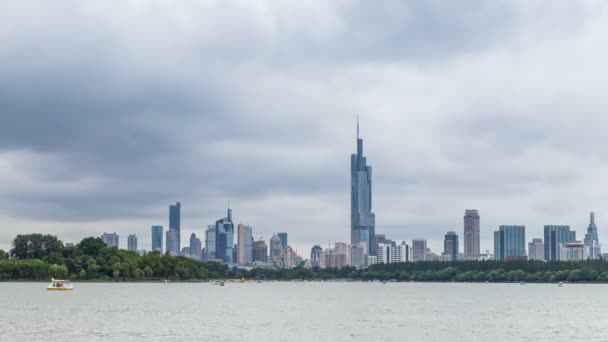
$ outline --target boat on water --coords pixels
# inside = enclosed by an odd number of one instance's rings
[[[69,291],[73,290],[73,286],[69,280],[61,280],[52,278],[50,283],[47,287],[47,291]]]
[[[562,281],[561,280],[558,284],[558,287],[562,287],[563,285]]]
[[[223,286],[225,285],[225,282],[223,281],[214,281],[213,280],[212,285]]]

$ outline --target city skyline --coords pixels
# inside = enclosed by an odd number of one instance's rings
[[[606,70],[603,47],[595,43],[608,32],[608,14],[595,3],[547,4],[536,9],[514,3],[487,3],[469,9],[453,4],[443,12],[426,3],[384,3],[370,9],[354,3],[314,3],[269,8],[261,4],[176,4],[169,9],[142,2],[120,11],[101,4],[35,4],[8,2],[0,5],[4,25],[14,32],[3,41],[9,54],[1,55],[0,158],[0,247],[7,250],[15,234],[46,232],[69,242],[116,231],[123,247],[128,234],[137,234],[139,246],[150,246],[150,226],[161,225],[168,231],[167,204],[183,202],[180,244],[185,247],[191,233],[204,238],[204,230],[224,212],[227,199],[233,202],[236,223],[249,225],[268,242],[273,232],[289,232],[291,244],[300,251],[328,242],[350,242],[349,154],[353,151],[354,122],[359,115],[366,153],[373,167],[373,208],[376,231],[398,241],[424,237],[433,251],[442,250],[444,232],[456,230],[463,250],[462,219],[464,209],[473,208],[481,213],[480,252],[493,249],[493,233],[501,225],[514,223],[526,225],[527,240],[542,237],[544,224],[569,225],[583,241],[590,211],[596,212],[600,244],[607,245],[602,230],[608,220],[608,196],[600,190],[608,187],[604,176],[608,163],[603,147],[607,100],[598,87]],[[407,13],[434,13],[432,23]],[[45,26],[45,35],[31,33]],[[96,18],[94,26],[85,18]]]

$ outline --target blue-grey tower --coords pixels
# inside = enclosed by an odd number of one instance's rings
[[[357,118],[357,153],[351,155],[351,244],[365,243],[368,255],[376,255],[375,230],[375,214],[371,212],[372,206],[372,168],[366,164],[366,157],[363,156],[363,139],[359,139],[359,123]]]
[[[181,250],[181,225],[180,221],[181,211],[181,204],[182,203],[178,202],[174,205],[169,205],[169,230],[176,230],[176,235],[175,235],[177,239],[176,243],[177,249],[178,254]]]
[[[228,207],[227,213],[227,217],[221,219],[216,221],[215,230],[216,246],[215,250],[216,258],[222,260],[226,263],[230,264],[234,262],[233,258],[234,238],[234,224],[232,220],[232,210]]]
[[[601,248],[599,242],[598,233],[598,229],[595,223],[595,216],[594,212],[590,212],[590,223],[587,229],[587,232],[584,239],[584,244],[587,248],[590,259],[597,259],[601,257]]]

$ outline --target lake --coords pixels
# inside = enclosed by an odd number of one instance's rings
[[[267,282],[263,283],[229,283],[222,287],[204,283],[75,283],[74,292],[46,292],[47,283],[0,283],[0,341],[393,341],[539,341],[606,340],[604,329],[608,326],[608,285],[566,284],[561,288],[554,284],[527,284],[397,283],[314,283]]]

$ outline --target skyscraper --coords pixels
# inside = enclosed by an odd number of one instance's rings
[[[119,237],[115,232],[113,233],[105,233],[105,231],[101,237],[102,241],[108,246],[106,247],[112,247],[119,248]]]
[[[351,244],[356,245],[361,242],[365,242],[367,246],[366,254],[376,255],[375,228],[375,215],[372,211],[372,167],[367,165],[366,158],[363,154],[363,139],[359,139],[359,124],[357,120],[357,153],[351,155]]]
[[[587,229],[587,232],[584,239],[584,245],[587,249],[588,253],[588,257],[591,259],[596,259],[601,258],[601,250],[599,242],[598,233],[597,227],[595,223],[595,216],[594,212],[590,212],[590,223]]]
[[[277,234],[273,234],[272,238],[270,240],[270,259],[272,260],[280,255],[281,252],[283,247],[282,246],[282,241],[278,235]]]
[[[233,260],[234,236],[234,225],[232,219],[232,210],[228,207],[227,213],[227,217],[221,219],[216,221],[216,228],[215,232],[216,242],[216,247],[215,251],[216,259],[222,260],[226,263],[232,263],[237,260]]]
[[[181,204],[182,203],[178,202],[174,205],[169,205],[169,229],[176,229],[177,247],[178,253],[181,249],[181,217],[180,219],[181,213]]]
[[[238,224],[237,229],[238,229],[237,234],[238,254],[238,263],[242,265],[250,264],[253,260],[252,253],[252,244],[251,246],[252,238],[252,227],[243,225],[244,224]]]
[[[178,235],[178,231],[175,229],[169,229],[166,233],[166,249],[165,247],[166,252],[170,253],[170,254],[175,256],[180,255],[180,250],[178,247],[178,240],[179,242]]]
[[[208,228],[205,233],[205,252],[206,254],[205,259],[208,260],[217,260],[216,253],[216,226],[214,225],[208,225]]]
[[[284,232],[279,232],[281,233],[277,233],[277,234],[281,240],[282,247],[284,247],[288,246],[288,233]]]
[[[128,237],[128,251],[130,251],[137,252],[138,240],[136,235],[134,234],[129,234]]]
[[[576,231],[570,231],[570,226],[564,225],[544,225],[544,250],[545,260],[548,261],[560,260],[560,245],[565,246],[568,242],[572,242],[576,240]]]
[[[152,245],[151,247],[152,251],[158,251],[162,253],[163,247],[162,249],[163,241],[163,226],[152,226],[151,229],[151,237]]]
[[[264,263],[268,261],[268,248],[265,242],[261,237],[260,240],[255,242],[254,245],[253,261],[256,262],[264,262]]]
[[[544,260],[544,244],[542,239],[538,238],[534,238],[528,245],[528,260]]]
[[[477,210],[471,209],[473,210],[465,210],[464,223],[464,248],[465,260],[476,260],[480,253],[480,218],[479,214]]]
[[[526,259],[525,242],[525,226],[504,225],[499,227],[499,230],[494,232],[494,256],[495,260],[519,260]]]
[[[444,253],[448,258],[449,261],[457,261],[458,259],[457,257],[459,253],[459,245],[458,236],[455,231],[450,231],[445,235],[444,244]]]
[[[202,244],[200,239],[198,238],[197,237],[195,233],[192,233],[190,237],[189,255],[194,258],[197,259],[201,259],[202,248]]]

